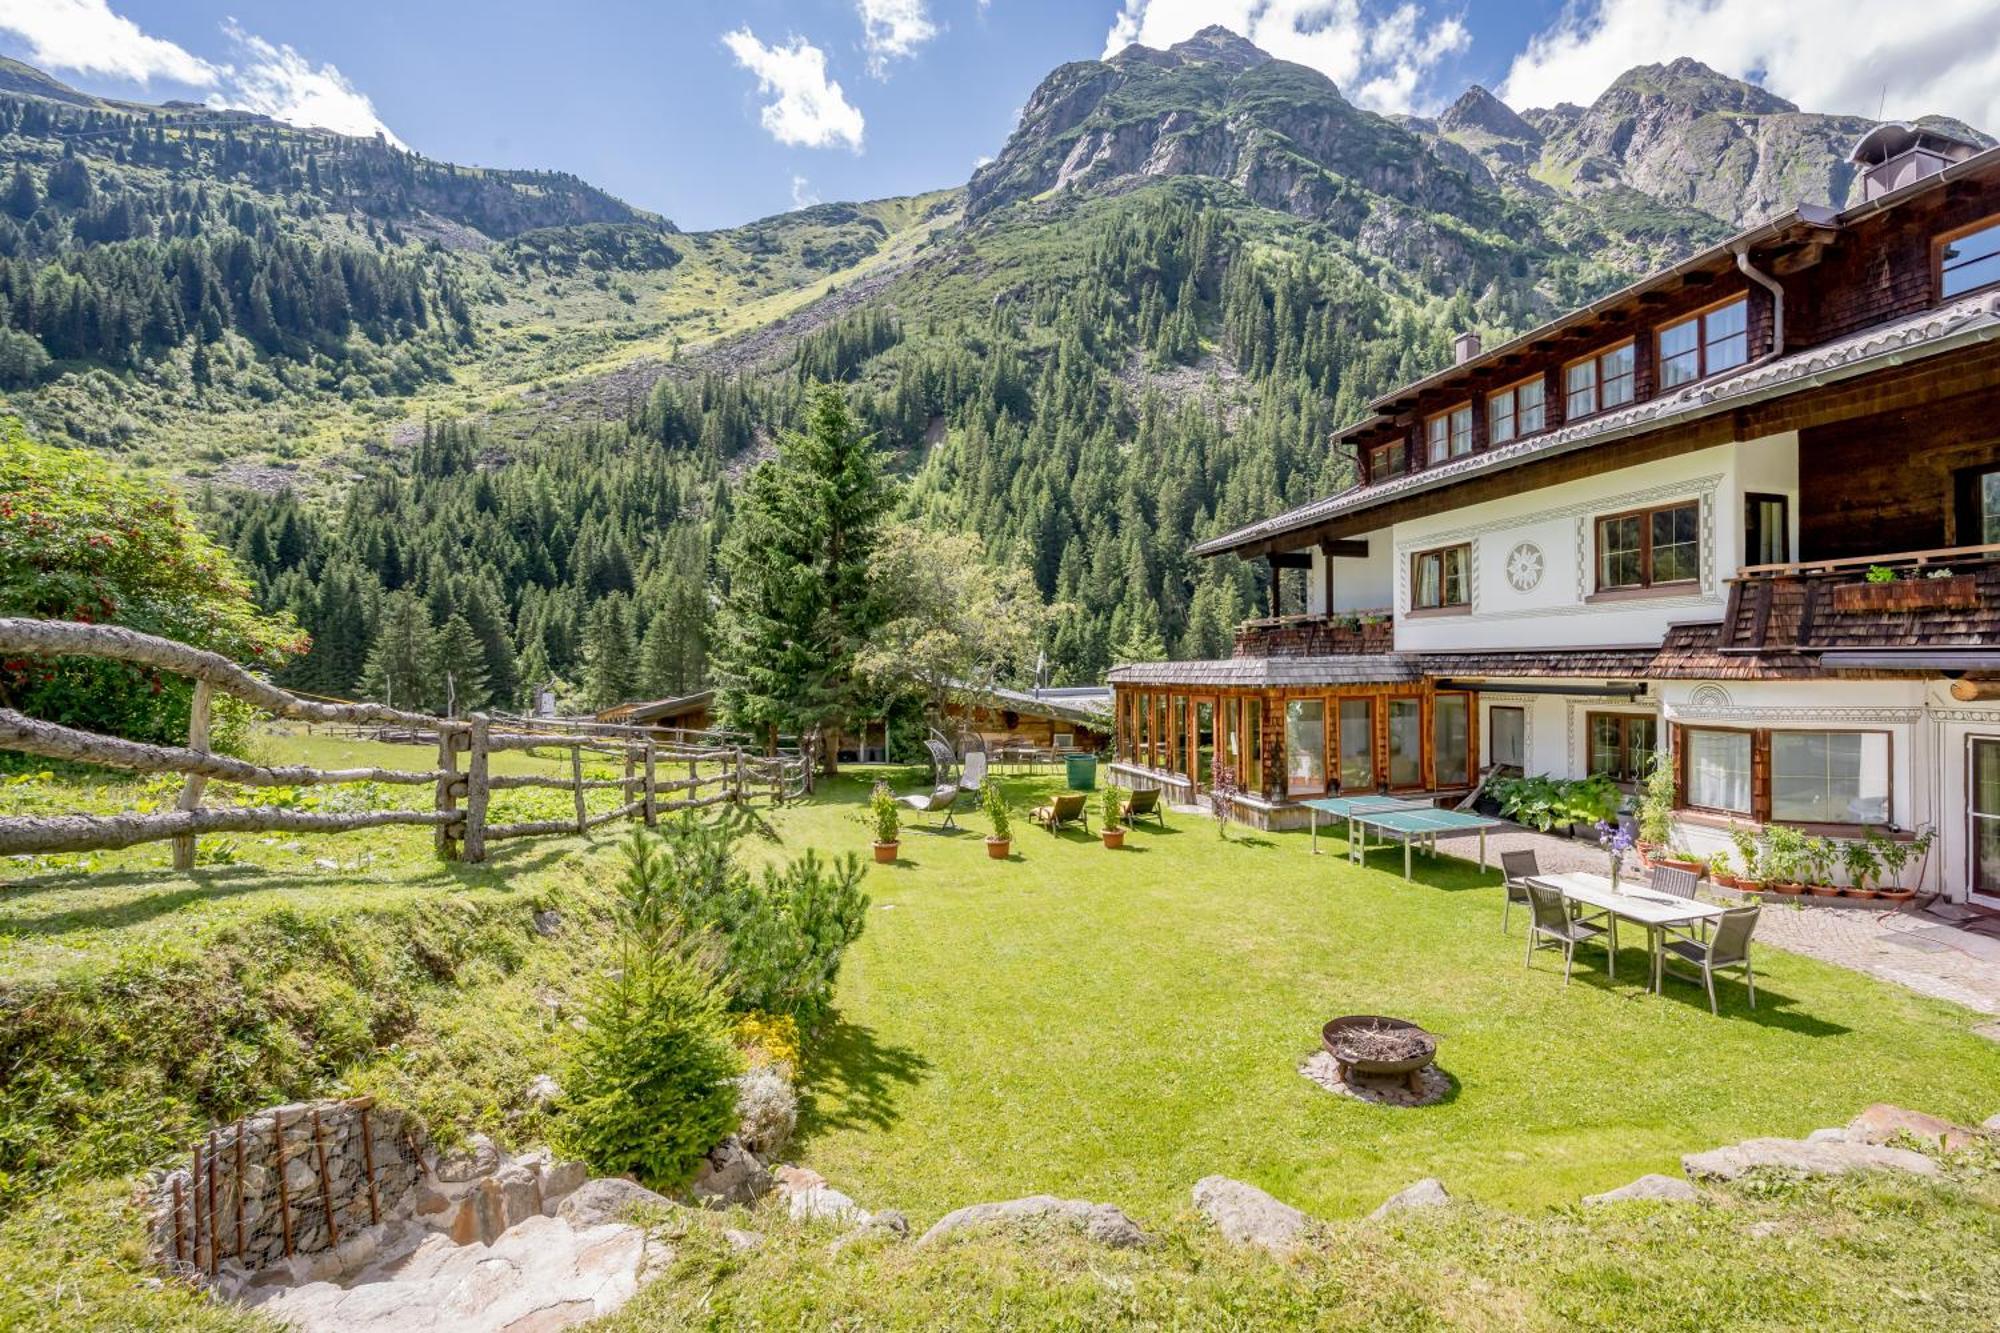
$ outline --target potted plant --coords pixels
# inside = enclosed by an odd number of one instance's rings
[[[1106,849],[1117,849],[1123,846],[1126,831],[1122,823],[1125,792],[1114,784],[1108,784],[1102,789],[1101,806],[1101,838]]]
[[[1922,858],[1927,852],[1935,835],[1934,830],[1926,829],[1908,840],[1883,837],[1874,843],[1874,850],[1883,872],[1875,894],[1878,898],[1900,903],[1910,902],[1916,894],[1916,889],[1903,885],[1903,874],[1910,861]]]
[[[899,847],[899,821],[898,806],[893,793],[887,783],[879,781],[874,784],[870,794],[868,820],[874,831],[874,860],[880,864],[893,864],[897,859]]]
[[[1735,871],[1735,863],[1729,851],[1719,850],[1709,856],[1709,877],[1716,886],[1731,889],[1739,889],[1741,881]]]
[[[1766,872],[1766,857],[1754,834],[1743,826],[1732,823],[1727,833],[1741,867],[1736,886],[1745,892],[1759,892],[1764,889],[1768,876]]]
[[[1707,860],[1698,855],[1681,848],[1670,847],[1666,852],[1653,857],[1652,864],[1662,867],[1687,870],[1700,877],[1706,874],[1708,866]]]
[[[1772,889],[1781,893],[1796,894],[1804,890],[1802,879],[1805,869],[1805,854],[1806,836],[1797,829],[1781,825],[1772,825],[1767,832],[1768,856],[1768,874]]]
[[[1846,896],[1865,899],[1874,896],[1869,884],[1880,875],[1881,865],[1869,840],[1864,838],[1847,841],[1842,847],[1842,862],[1851,882],[1843,892]]]
[[[1836,863],[1840,858],[1839,849],[1830,838],[1815,836],[1805,840],[1804,857],[1809,877],[1808,887],[1812,892],[1824,895],[1825,890],[1832,887],[1832,875]]]
[[[1011,847],[1011,835],[1008,810],[1005,799],[1001,793],[997,782],[989,779],[984,785],[982,798],[984,809],[992,824],[992,833],[986,838],[985,843],[988,854],[992,859],[1008,859]]]
[[[1675,778],[1673,769],[1666,755],[1658,754],[1645,778],[1637,810],[1638,846],[1643,859],[1671,840],[1673,828],[1673,809],[1675,794]]]

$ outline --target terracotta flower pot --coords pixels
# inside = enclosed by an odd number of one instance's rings
[[[1763,888],[1768,891],[1785,895],[1797,895],[1801,893],[1803,886],[1795,882],[1764,881]]]
[[[1686,870],[1700,877],[1706,873],[1705,863],[1689,859],[1683,859],[1668,857],[1656,857],[1651,864],[1661,867]]]
[[[1913,889],[1898,888],[1878,890],[1874,892],[1878,899],[1900,904],[1912,901],[1916,895]]]
[[[990,858],[1004,860],[1008,858],[1011,848],[1011,838],[999,839],[989,837],[985,841],[985,847]]]
[[[1838,887],[1831,885],[1813,884],[1805,886],[1808,893],[1813,896],[1828,897],[1840,897],[1843,891]]]
[[[1720,887],[1732,889],[1739,889],[1743,886],[1740,877],[1730,874],[1715,874],[1711,877],[1714,884]]]
[[[874,859],[877,864],[893,864],[897,859],[900,841],[890,841],[884,842],[878,841],[873,843]]]
[[[1123,848],[1126,830],[1122,827],[1102,828],[1101,833],[1103,844],[1107,849],[1116,849]]]
[[[1847,885],[1839,890],[1840,896],[1848,898],[1867,900],[1879,897],[1878,891],[1873,889],[1863,889]]]

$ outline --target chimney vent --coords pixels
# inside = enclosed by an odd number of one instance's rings
[[[1474,359],[1480,355],[1482,344],[1480,333],[1473,331],[1468,331],[1458,335],[1454,342],[1455,364],[1462,365]]]
[[[1862,200],[1872,200],[1912,184],[1976,153],[1980,146],[1950,131],[1934,126],[1922,126],[1901,122],[1889,122],[1877,125],[1858,141],[1848,159],[1860,169]]]

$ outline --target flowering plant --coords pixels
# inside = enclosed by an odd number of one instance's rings
[[[1631,832],[1625,827],[1600,819],[1595,825],[1600,845],[1608,854],[1610,863],[1610,878],[1615,893],[1620,878],[1623,857],[1634,845]]]

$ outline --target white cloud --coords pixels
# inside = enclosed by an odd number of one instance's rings
[[[225,71],[170,41],[147,35],[132,21],[112,12],[106,0],[0,0],[0,28],[27,41],[26,61],[39,67],[107,76],[144,84],[156,77],[199,87],[214,86]]]
[[[2000,0],[1930,0],[1922,4],[1889,4],[1879,0],[1815,0],[1810,6],[1762,0],[1576,0],[1514,60],[1500,93],[1515,108],[1590,101],[1625,69],[1687,54],[1732,77],[1752,79],[1807,110],[1904,119],[1933,111],[1957,116],[1987,130],[2000,125]]]
[[[365,137],[380,133],[390,142],[404,146],[378,115],[371,100],[330,63],[316,66],[288,44],[274,44],[244,30],[231,18],[222,26],[245,62],[230,72],[224,87],[209,96],[209,104],[255,111],[290,124],[328,129],[337,133]]]
[[[764,128],[781,144],[810,147],[830,147],[843,142],[855,152],[861,151],[865,124],[862,114],[847,101],[839,84],[828,79],[824,52],[795,35],[788,46],[766,46],[746,27],[726,33],[722,39],[739,64],[758,78],[759,92],[775,99],[762,108],[760,119]]]
[[[1134,41],[1161,49],[1187,38],[1201,28],[1216,23],[1237,32],[1274,56],[1321,70],[1357,103],[1382,112],[1409,112],[1431,106],[1435,99],[1428,96],[1427,78],[1445,56],[1467,49],[1470,35],[1457,17],[1432,20],[1420,5],[1406,2],[1391,8],[1364,0],[1125,0],[1106,37],[1106,59]]]
[[[937,36],[940,30],[929,18],[926,0],[856,0],[855,7],[862,21],[870,74],[878,78],[885,77],[887,63],[893,59],[910,57],[924,44]]]
[[[822,202],[818,194],[811,187],[808,178],[802,175],[794,174],[791,179],[791,192],[792,210],[798,210],[814,206]]]

